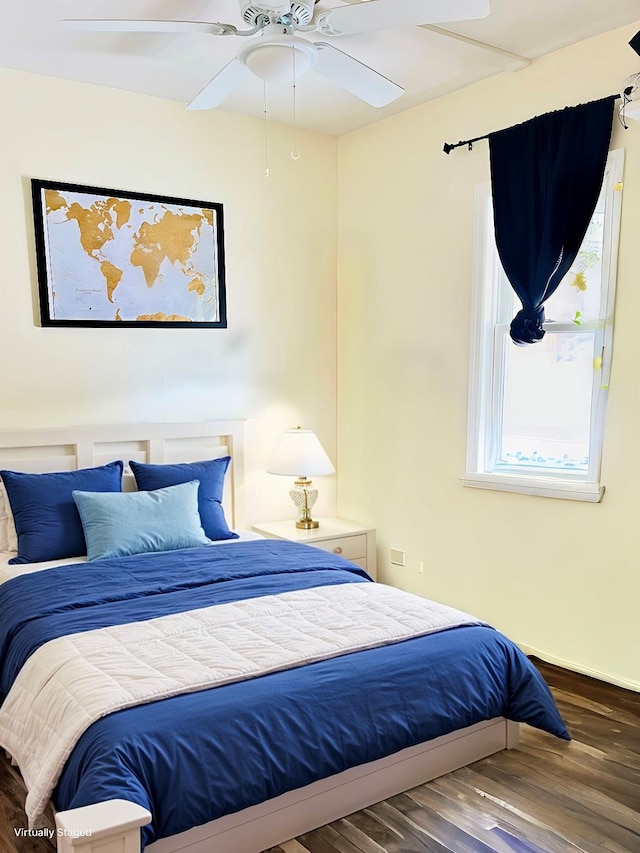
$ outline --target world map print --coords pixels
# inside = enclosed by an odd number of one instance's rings
[[[41,194],[45,249],[49,283],[49,311],[51,319],[102,321],[202,322],[214,322],[220,319],[216,209],[175,203],[96,194],[48,187]]]

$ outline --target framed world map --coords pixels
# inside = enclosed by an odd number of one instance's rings
[[[32,191],[41,322],[43,326],[227,327],[226,310],[223,211],[223,204],[32,179]]]

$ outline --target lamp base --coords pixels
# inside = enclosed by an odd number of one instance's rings
[[[310,519],[308,520],[300,520],[296,522],[296,528],[301,529],[315,529],[319,527],[319,522],[315,520]]]
[[[314,529],[319,526],[319,522],[312,519],[310,515],[310,511],[314,505],[318,495],[317,489],[311,488],[312,484],[311,480],[305,477],[301,476],[295,482],[294,488],[290,491],[290,495],[299,513],[299,517],[296,523],[296,528],[301,529]]]

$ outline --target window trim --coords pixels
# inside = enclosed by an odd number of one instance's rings
[[[502,402],[494,373],[494,336],[501,333],[504,341],[504,326],[489,319],[499,317],[497,301],[501,298],[500,289],[493,286],[499,272],[497,252],[490,250],[486,236],[487,227],[486,212],[491,196],[490,182],[477,185],[475,191],[473,292],[472,296],[466,470],[460,480],[464,486],[599,503],[605,490],[600,481],[607,397],[611,371],[613,330],[624,160],[624,149],[609,152],[605,177],[606,192],[611,194],[613,203],[605,207],[606,225],[611,238],[604,243],[602,263],[603,288],[606,298],[602,320],[582,324],[584,329],[595,332],[595,352],[601,344],[602,362],[599,374],[594,373],[594,391],[592,405],[589,471],[581,476],[568,477],[559,472],[529,473],[502,471],[498,473],[486,471],[487,461],[495,452],[495,432],[486,429],[484,411],[488,409],[492,418],[499,414]],[[549,321],[542,326],[549,333],[574,330],[569,324]]]

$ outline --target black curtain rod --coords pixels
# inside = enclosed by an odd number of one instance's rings
[[[453,149],[464,146],[468,146],[469,150],[472,150],[473,144],[484,139],[488,139],[493,133],[489,133],[472,139],[457,142],[453,144],[444,142],[443,153],[449,154]],[[608,97],[610,97],[617,99],[629,95],[633,88],[630,86],[624,90],[623,94],[616,93]]]

